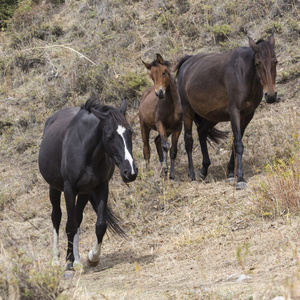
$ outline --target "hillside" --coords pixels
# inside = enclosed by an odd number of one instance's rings
[[[5,30],[0,32],[0,293],[0,299],[270,299],[280,296],[293,300],[300,297],[299,235],[299,183],[300,33],[300,4],[298,0],[249,1],[153,0],[119,1],[21,0]],[[179,151],[175,167],[176,180],[170,181],[159,177],[159,164],[153,140],[156,134],[151,135],[151,167],[146,171],[143,155],[137,108],[142,91],[152,83],[141,60],[151,62],[159,52],[174,65],[183,55],[210,52],[227,52],[238,46],[248,46],[248,35],[255,40],[266,39],[273,32],[275,37],[275,50],[278,60],[276,86],[280,102],[269,105],[263,100],[246,131],[243,141],[245,146],[243,161],[247,188],[239,192],[226,182],[226,167],[230,156],[232,135],[218,145],[210,144],[209,150],[212,163],[207,180],[191,182],[188,177],[188,165],[182,132],[179,141]],[[116,170],[110,188],[110,204],[122,219],[128,240],[108,233],[103,244],[100,264],[95,268],[86,267],[85,258],[95,240],[95,215],[90,205],[85,210],[80,239],[80,253],[84,268],[77,271],[72,280],[62,280],[63,268],[51,266],[52,233],[51,206],[48,196],[48,187],[38,171],[37,158],[45,121],[54,112],[64,107],[82,105],[93,91],[98,92],[103,102],[118,107],[123,97],[128,96],[127,118],[133,129],[133,154],[139,169],[139,176],[135,182],[125,186]],[[61,265],[64,265],[66,242],[65,226],[66,212],[62,201],[63,214],[60,239]],[[202,157],[195,129],[193,155],[195,168],[200,168]],[[291,209],[275,206],[281,199],[296,200]],[[218,129],[230,131],[230,123],[217,124]]]

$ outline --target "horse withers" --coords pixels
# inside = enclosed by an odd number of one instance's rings
[[[88,253],[87,261],[89,266],[96,266],[99,261],[102,240],[108,226],[118,233],[123,234],[124,232],[118,224],[118,219],[107,205],[109,189],[109,182],[114,172],[116,164],[120,170],[120,175],[125,183],[136,180],[138,170],[134,162],[132,154],[132,130],[125,117],[127,105],[126,98],[122,102],[120,111],[112,107],[100,104],[95,96],[89,99],[81,108],[65,108],[55,113],[46,121],[43,138],[41,143],[39,155],[39,168],[42,175],[50,187],[50,199],[52,206],[52,220],[54,228],[53,253],[53,262],[58,261],[59,257],[58,238],[62,212],[60,206],[62,192],[64,192],[67,211],[67,218],[66,231],[68,239],[67,260],[67,270],[73,269],[74,264],[80,264],[80,260],[78,247],[79,243],[79,229],[83,216],[83,210],[89,200],[97,214],[96,229],[96,242],[93,248]]]
[[[276,67],[277,61],[274,50],[275,39],[272,34],[267,40],[260,40],[256,43],[249,37],[249,47],[239,47],[226,54],[218,53],[200,54],[193,56],[186,56],[179,61],[176,67],[179,93],[181,98],[184,118],[184,136],[189,165],[189,172],[191,179],[195,181],[195,174],[193,166],[192,153],[193,142],[192,133],[192,126],[194,115],[199,115],[198,124],[198,133],[203,157],[202,168],[199,173],[205,178],[210,162],[207,149],[206,134],[207,130],[211,129],[219,122],[230,121],[234,138],[231,156],[228,166],[228,182],[235,182],[235,174],[237,178],[236,189],[243,189],[245,185],[242,164],[243,147],[242,137],[247,126],[253,117],[255,111],[264,96],[267,103],[274,103],[277,99],[277,94],[275,90]]]
[[[149,73],[150,78],[154,81],[154,85],[148,88],[142,93],[139,109],[139,113],[141,133],[144,146],[143,149],[144,158],[146,161],[146,166],[148,167],[150,160],[150,153],[149,136],[151,130],[155,130],[159,133],[155,140],[156,148],[162,167],[162,175],[167,174],[168,171],[167,158],[168,151],[170,150],[170,155],[171,161],[169,178],[174,180],[174,169],[175,159],[177,155],[177,146],[182,127],[182,111],[180,99],[174,77],[172,75],[169,69],[169,62],[165,61],[161,55],[157,53],[157,58],[150,63],[143,62]],[[172,134],[172,143],[171,148],[167,138]]]

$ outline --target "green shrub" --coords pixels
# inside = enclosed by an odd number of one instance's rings
[[[222,25],[214,25],[214,26],[210,28],[211,32],[212,35],[216,43],[219,43],[224,41],[229,38],[228,37],[232,30],[230,26],[226,24]]]
[[[1,1],[0,10],[0,26],[6,27],[7,25],[7,21],[12,17],[15,10],[17,8],[18,0],[3,0]]]
[[[276,22],[272,22],[265,30],[266,34],[279,33],[283,32],[282,31],[282,25],[280,23]]]
[[[49,266],[45,268],[42,268],[39,262],[31,257],[24,251],[20,249],[12,249],[9,253],[5,253],[8,257],[6,261],[3,259],[0,264],[0,298],[7,299],[50,299],[56,299],[63,291],[60,284],[62,278],[63,270],[61,267],[53,266]]]
[[[273,164],[268,164],[266,167],[266,175],[265,179],[261,181],[257,187],[254,187],[255,199],[254,197],[255,211],[260,213],[263,216],[277,216],[292,213],[299,213],[300,209],[300,166],[299,143],[299,137],[295,135],[295,144],[291,155],[287,160],[279,159],[274,161]]]

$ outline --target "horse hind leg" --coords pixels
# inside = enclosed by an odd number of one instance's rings
[[[61,191],[59,191],[55,189],[50,186],[49,191],[49,195],[52,206],[52,211],[51,216],[53,227],[53,239],[52,260],[52,264],[55,265],[59,265],[59,259],[60,255],[59,246],[59,230],[61,219],[62,214],[60,205],[61,201]]]
[[[76,217],[78,228],[77,226],[77,231],[74,237],[73,242],[73,252],[74,258],[73,267],[75,267],[75,269],[78,265],[80,267],[83,265],[80,263],[79,246],[79,234],[80,226],[82,222],[83,216],[83,212],[86,205],[89,199],[89,194],[80,194],[82,195],[78,195],[77,199],[76,208]]]
[[[209,156],[207,145],[207,137],[208,135],[207,130],[208,130],[214,126],[215,124],[210,123],[209,121],[203,118],[196,114],[195,113],[194,120],[194,121],[197,127],[197,131],[199,139],[202,155],[202,168],[200,168],[198,172],[198,176],[203,180],[205,179],[208,173],[208,169],[211,163]]]
[[[174,172],[175,164],[175,160],[177,156],[177,151],[178,141],[181,130],[181,127],[180,130],[173,133],[172,136],[172,145],[170,151],[170,157],[171,161],[170,170],[169,179],[173,180],[175,179]]]

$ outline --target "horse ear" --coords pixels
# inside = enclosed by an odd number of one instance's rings
[[[146,67],[149,71],[151,68],[151,64],[147,63],[146,64],[143,60],[142,62]]]
[[[161,65],[165,65],[163,57],[159,54],[157,52],[156,56],[157,54],[157,59],[158,63],[163,64]]]
[[[125,97],[122,101],[120,109],[120,112],[125,116],[127,108],[127,98]]]
[[[268,41],[269,43],[272,47],[274,50],[275,44],[275,39],[273,33],[270,37],[269,35]]]
[[[258,50],[258,46],[257,45],[251,37],[248,37],[249,41],[249,44],[254,51],[257,52]]]

